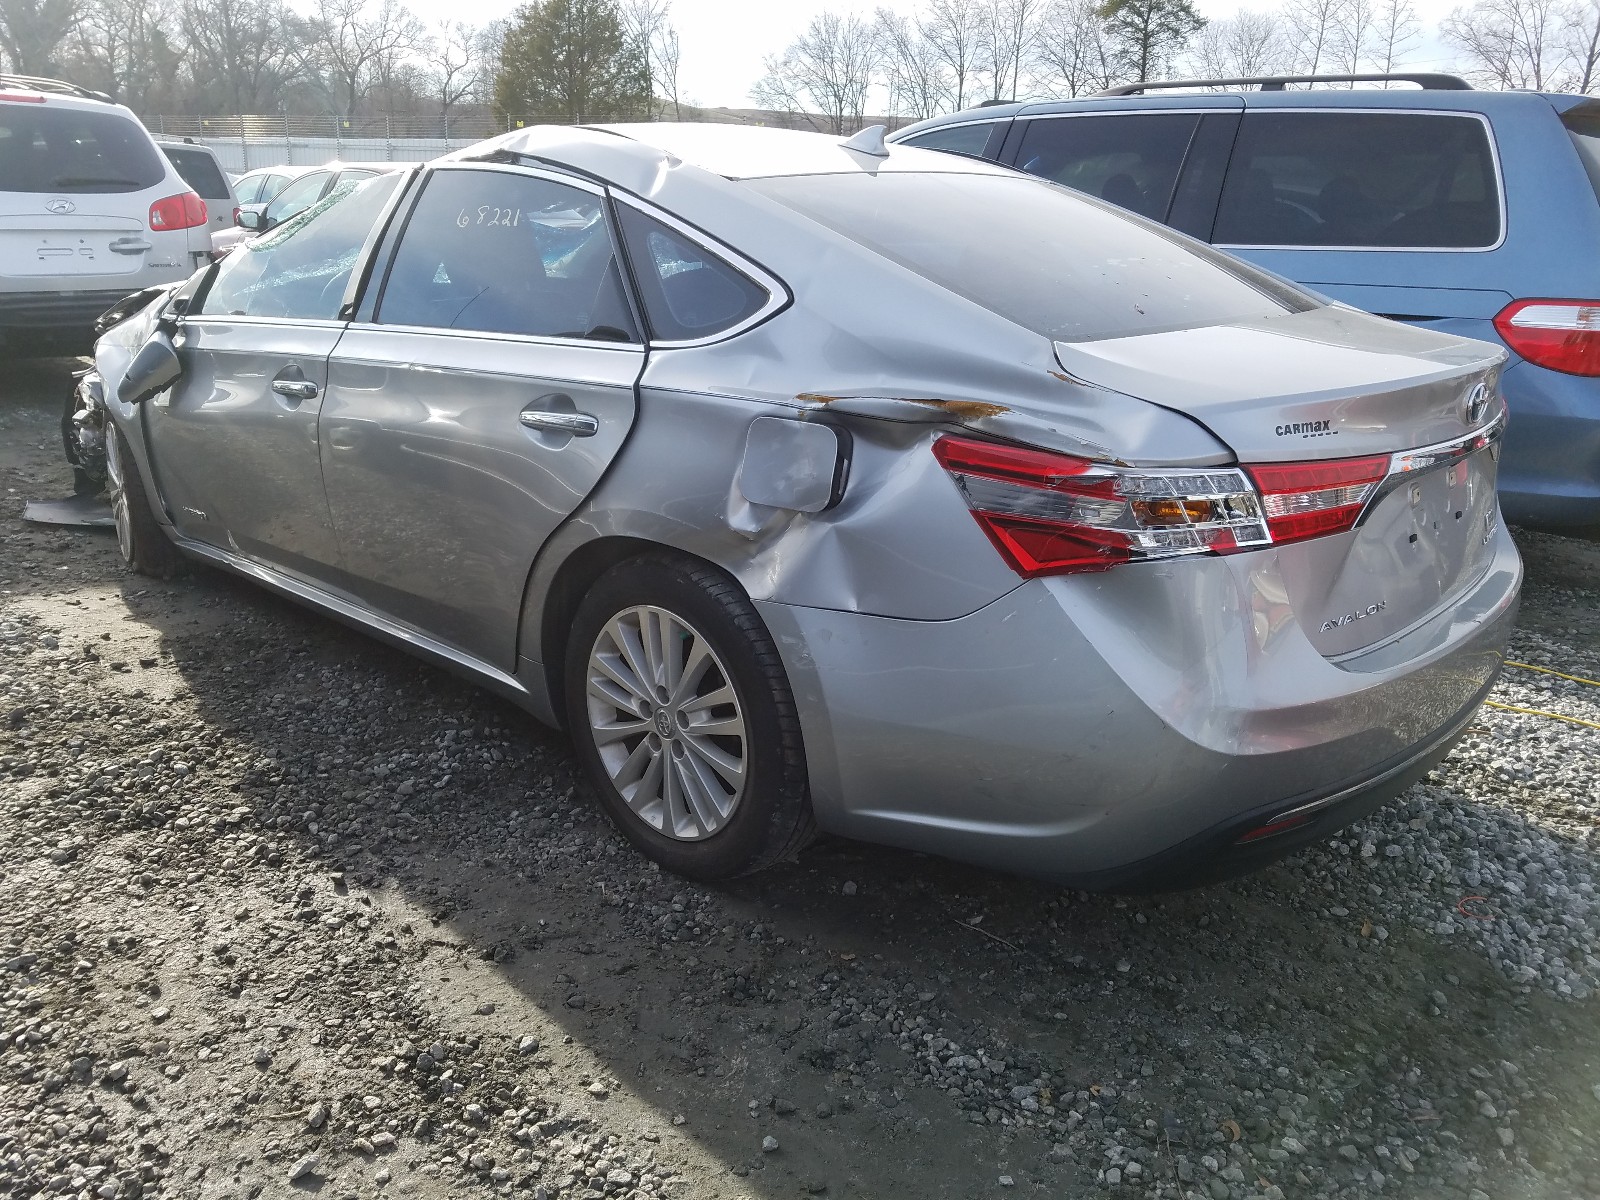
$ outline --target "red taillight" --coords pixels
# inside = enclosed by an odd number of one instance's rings
[[[239,224],[239,219],[241,210],[239,206],[234,206],[232,213],[232,223],[236,228]]]
[[[40,94],[20,92],[0,92],[0,101],[28,103],[46,103],[46,97]]]
[[[1213,468],[1128,468],[1036,449],[944,436],[933,444],[935,456],[952,477],[978,523],[1013,569],[1026,578],[1107,569],[1122,563],[1204,553],[1217,554],[1292,542],[1352,530],[1390,472],[1407,469],[1389,456]]]
[[[1495,328],[1509,347],[1522,358],[1536,365],[1578,376],[1600,376],[1600,301],[1553,299],[1516,300],[1504,308],[1494,319]]]
[[[977,521],[1012,568],[1025,577],[1110,569],[1120,563],[1206,552],[1225,552],[1267,543],[1270,539],[1258,500],[1247,478],[1237,468],[1145,469],[1122,468],[1062,454],[946,436],[935,441],[934,454],[954,480]]]
[[[1256,465],[1245,468],[1260,491],[1272,542],[1281,544],[1345,531],[1353,527],[1380,482],[1389,474],[1390,459],[1387,455],[1362,458],[1293,463]]]
[[[205,225],[208,218],[205,202],[193,190],[156,201],[151,206],[149,212],[149,228],[154,231],[168,231],[179,230]]]

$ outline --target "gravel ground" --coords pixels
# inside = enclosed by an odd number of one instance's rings
[[[24,525],[21,500],[67,490],[53,427],[65,365],[0,368],[0,1195],[28,1197],[443,1196],[673,1198],[1081,1196],[1535,1198],[1600,1196],[1600,852],[1600,729],[1491,707],[1429,783],[1343,836],[1243,882],[1146,900],[1087,896],[871,846],[825,841],[792,865],[721,888],[693,886],[649,868],[594,814],[563,742],[488,695],[239,581],[205,570],[171,585],[123,575],[108,534]],[[1600,544],[1527,534],[1529,577],[1516,661],[1600,680]],[[1494,701],[1600,723],[1600,687],[1510,667]]]

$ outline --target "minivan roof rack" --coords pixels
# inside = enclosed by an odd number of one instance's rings
[[[0,86],[22,88],[31,91],[70,95],[112,103],[111,97],[105,93],[88,89],[72,83],[51,78],[0,73]]]
[[[1442,73],[1420,72],[1399,73],[1294,75],[1249,77],[1242,78],[1145,81],[1107,88],[1095,95],[1107,97],[1136,95],[1155,90],[1200,87],[1257,87],[1262,91],[1283,91],[1288,83],[1410,82],[1426,90],[1473,90],[1468,82],[1457,76]]]

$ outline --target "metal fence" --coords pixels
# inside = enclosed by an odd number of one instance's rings
[[[332,161],[423,161],[535,121],[478,116],[443,118],[249,115],[241,116],[157,116],[144,117],[145,126],[159,138],[194,140],[213,149],[225,169],[236,172],[267,166],[292,165],[320,165]]]

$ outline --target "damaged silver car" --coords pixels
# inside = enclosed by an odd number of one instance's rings
[[[1517,604],[1522,567],[1496,510],[1502,351],[1368,316],[1317,297],[1108,204],[989,164],[882,142],[738,127],[655,125],[519,130],[419,168],[344,187],[173,291],[133,306],[106,330],[71,410],[88,460],[100,421],[121,553],[135,570],[167,576],[191,558],[228,568],[473,678],[570,735],[602,806],[630,841],[669,870],[700,878],[732,877],[790,857],[820,830],[1103,889],[1181,887],[1253,868],[1370,811],[1441,761],[1494,680]]]

